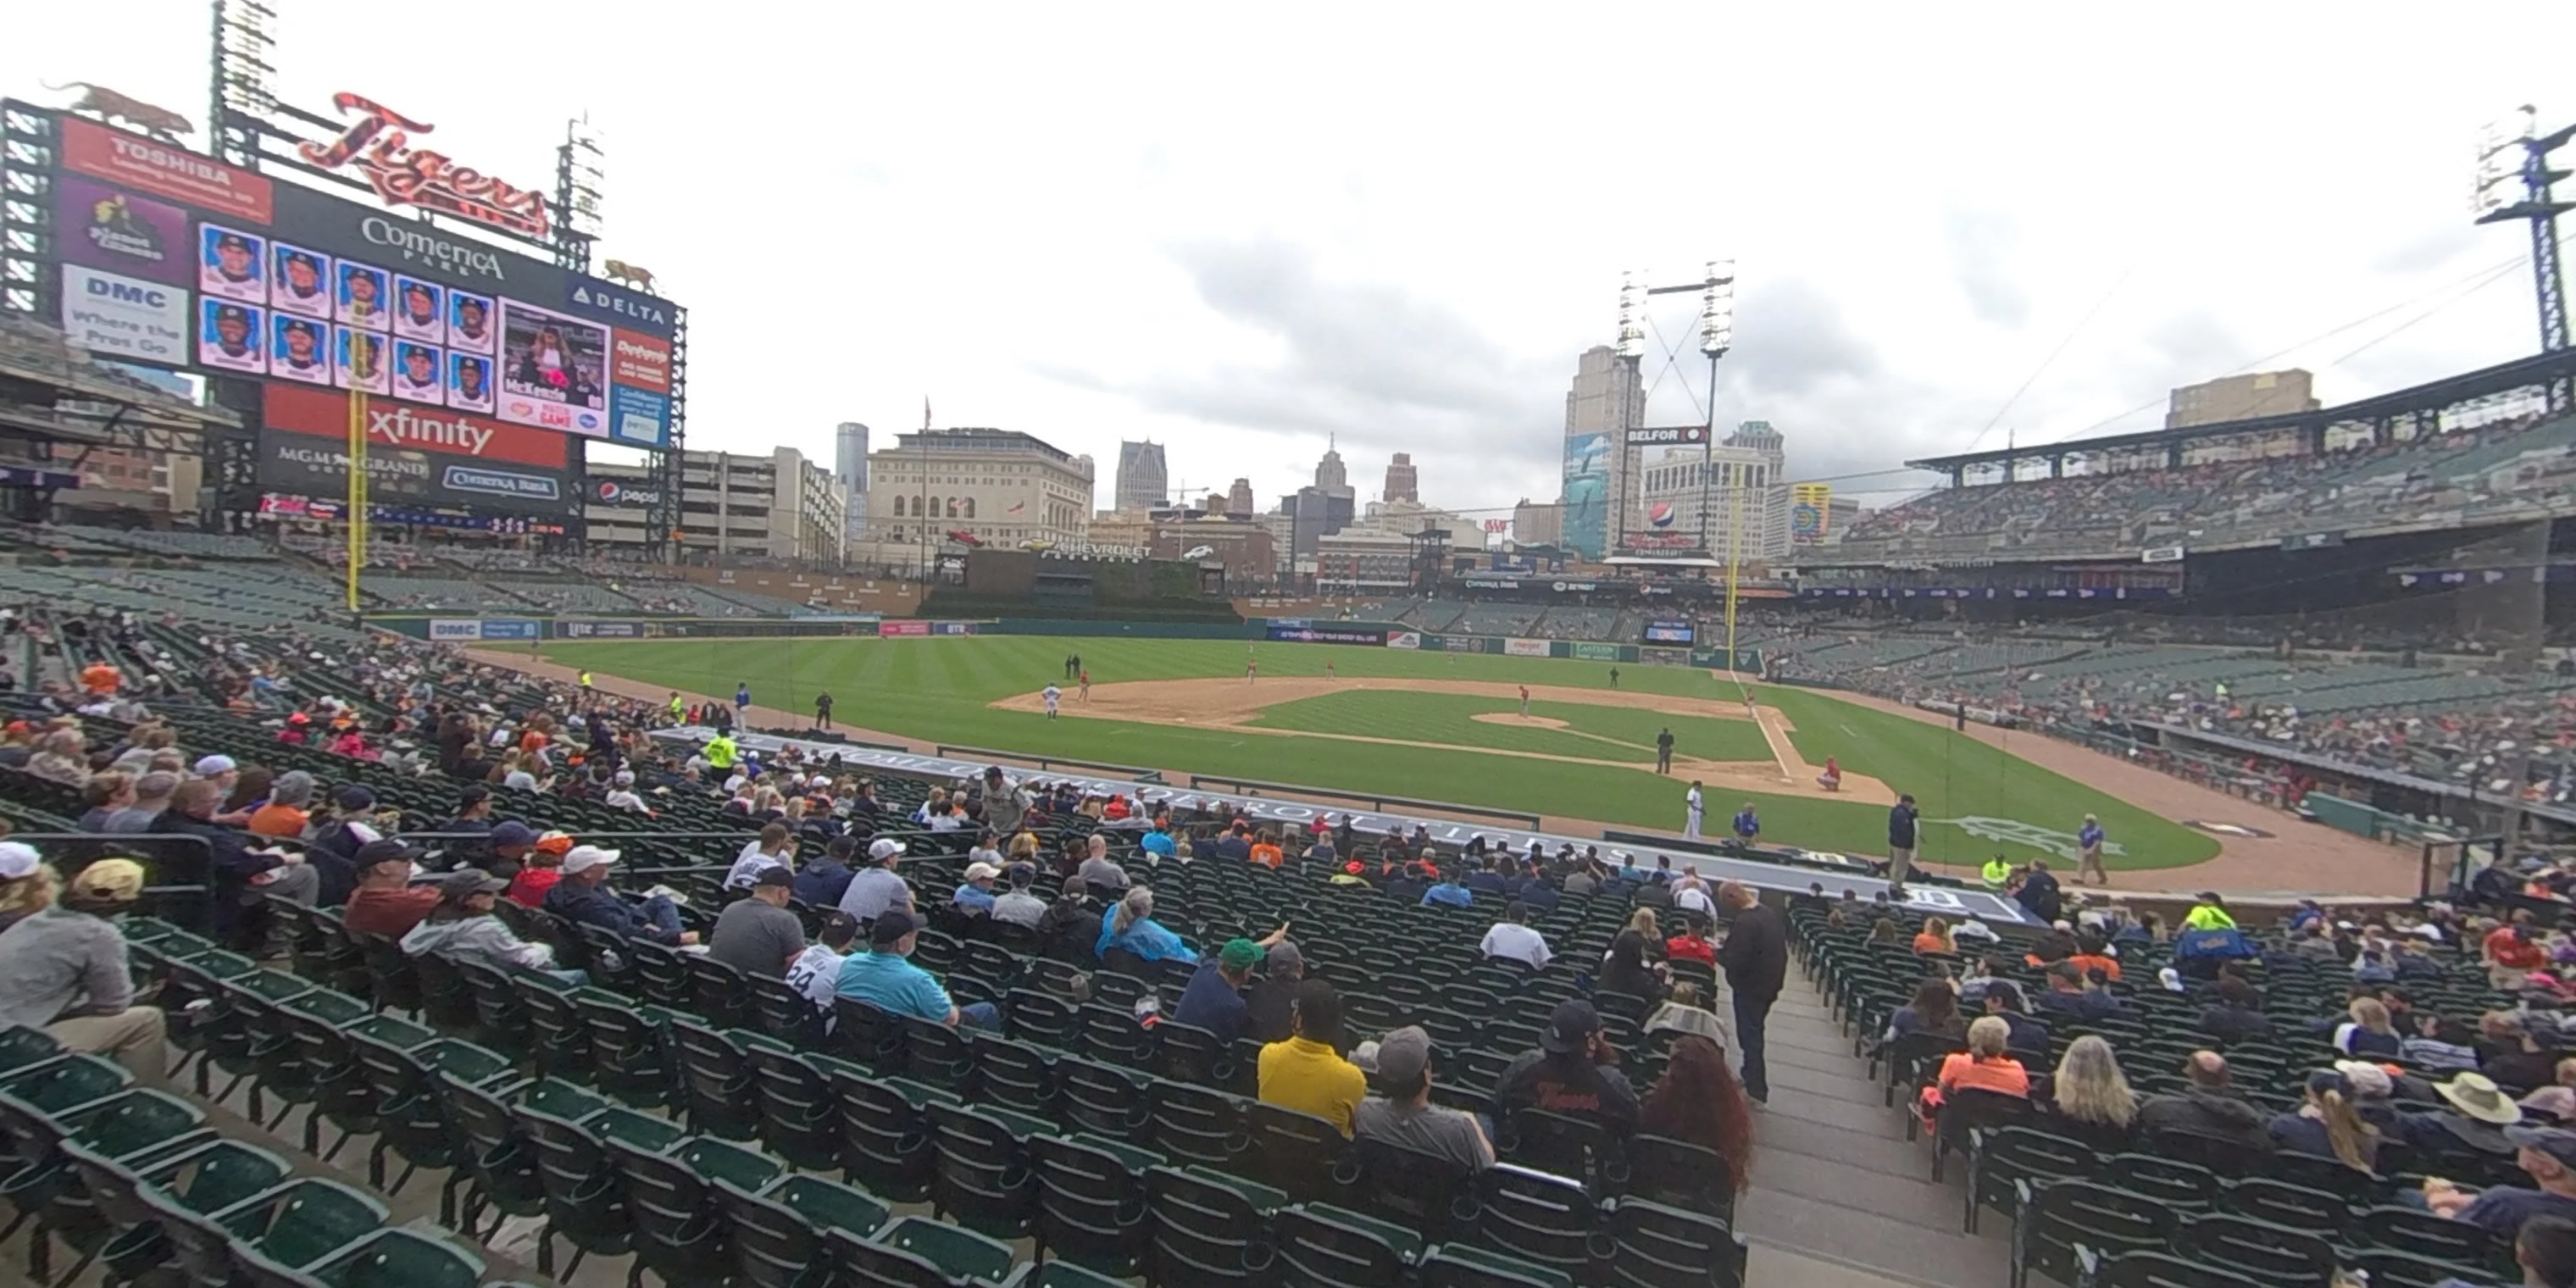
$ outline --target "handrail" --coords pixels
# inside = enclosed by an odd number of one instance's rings
[[[1543,831],[1543,820],[1539,814],[1367,792],[1209,775],[1192,774],[1189,785],[1195,789],[1213,785],[1229,788],[1239,794],[1271,793],[1369,802],[1374,809],[1385,813],[1390,807],[1493,819],[1514,823],[1531,831]]]

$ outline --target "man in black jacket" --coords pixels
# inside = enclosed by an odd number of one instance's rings
[[[2195,1051],[2183,1068],[2189,1084],[2182,1093],[2149,1097],[2139,1108],[2135,1119],[2142,1140],[2151,1141],[2154,1132],[2179,1131],[2218,1138],[2265,1154],[2275,1147],[2267,1125],[2268,1113],[2250,1102],[2234,1087],[2226,1061],[2217,1052]]]
[[[1768,1090],[1764,1040],[1767,1015],[1785,983],[1788,957],[1786,925],[1778,912],[1762,904],[1750,888],[1730,880],[1720,885],[1719,902],[1733,914],[1727,938],[1716,951],[1716,964],[1723,969],[1734,998],[1736,1034],[1742,1060],[1741,1076],[1746,1095],[1757,1103],[1767,1103]]]

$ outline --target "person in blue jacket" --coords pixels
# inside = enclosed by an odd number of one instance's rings
[[[1152,919],[1154,900],[1150,888],[1139,886],[1127,892],[1103,923],[1101,934],[1095,945],[1095,954],[1105,959],[1107,951],[1115,946],[1147,962],[1170,960],[1196,965],[1200,957],[1180,937]]]

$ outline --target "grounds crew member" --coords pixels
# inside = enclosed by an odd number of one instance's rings
[[[2001,894],[2008,884],[2013,872],[2013,866],[2005,856],[1998,853],[1982,864],[1981,875],[1984,886],[1990,892]]]

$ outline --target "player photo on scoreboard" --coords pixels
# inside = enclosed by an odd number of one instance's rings
[[[449,353],[449,368],[445,401],[447,406],[463,410],[490,413],[494,408],[491,366],[491,359],[466,353]]]
[[[606,365],[609,335],[605,328],[532,307],[515,300],[505,300],[501,384],[506,393],[598,413],[606,408]]]
[[[383,269],[344,260],[339,262],[336,298],[336,317],[344,324],[376,331],[387,331],[390,325],[389,274]]]
[[[444,403],[444,377],[441,351],[436,347],[411,341],[397,340],[394,346],[394,364],[392,374],[392,391],[396,397],[434,404]]]
[[[334,382],[338,387],[380,394],[387,393],[389,386],[387,367],[387,339],[371,332],[340,325],[335,330]]]
[[[446,348],[487,355],[494,353],[497,347],[497,315],[493,297],[450,287],[448,292]]]
[[[329,322],[334,315],[332,293],[336,260],[327,254],[280,241],[271,243],[271,285],[269,301],[274,310]]]
[[[332,383],[332,364],[328,341],[330,324],[275,310],[271,315],[271,335],[267,370],[273,377],[326,386]]]
[[[399,338],[419,341],[431,345],[442,345],[445,338],[444,289],[436,284],[405,275],[397,275],[395,281],[394,312],[394,333]]]
[[[264,267],[265,237],[209,223],[200,227],[199,288],[205,294],[257,305],[269,303]]]
[[[259,374],[266,368],[261,354],[266,313],[264,309],[217,298],[200,299],[198,357],[202,365]]]

